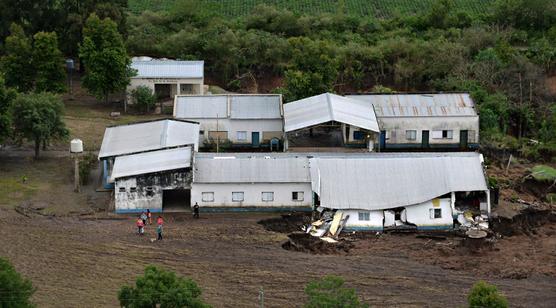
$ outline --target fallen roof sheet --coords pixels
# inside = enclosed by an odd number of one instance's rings
[[[379,132],[378,125],[375,114],[371,106],[352,99],[329,93],[322,94],[299,100],[284,105],[284,111],[285,131],[288,132],[304,128],[331,121],[335,121],[344,123],[372,131]]]
[[[175,118],[192,119],[227,118],[236,119],[281,119],[281,95],[275,94],[226,94],[222,95],[182,95],[176,96],[174,111]]]
[[[99,159],[127,154],[131,154],[178,146],[189,145],[194,145],[196,150],[198,148],[199,132],[199,124],[197,123],[166,119],[138,123],[134,123],[106,128],[99,154]]]
[[[204,61],[188,61],[166,60],[158,60],[154,59],[152,60],[142,60],[132,61],[131,68],[137,70],[137,75],[132,78],[204,78]]]
[[[377,117],[425,117],[448,116],[477,116],[475,105],[473,101],[468,93],[435,93],[431,94],[373,94],[347,95],[346,97],[364,102],[369,103],[373,106]]]
[[[111,177],[111,181],[119,178],[159,172],[187,168],[191,166],[191,147],[185,147],[168,149],[116,157]]]
[[[237,157],[232,154],[228,156],[217,156],[211,157],[207,155],[195,156],[195,164],[193,182],[196,183],[298,183],[310,183],[308,164],[308,158],[304,157],[278,157],[266,156],[246,158]]]
[[[310,159],[310,169],[312,188],[319,196],[321,206],[336,209],[355,209],[378,210],[418,204],[455,191],[486,191],[487,187],[482,164],[482,157],[476,153],[452,153],[448,154],[437,154],[400,157],[402,156],[358,158],[330,158],[323,157]]]

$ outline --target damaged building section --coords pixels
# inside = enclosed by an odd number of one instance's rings
[[[482,230],[488,228],[488,220],[490,216],[490,195],[485,178],[482,155],[475,153],[443,153],[427,154],[409,153],[403,154],[349,158],[319,157],[310,159],[310,166],[312,189],[317,198],[319,218],[306,228],[307,232],[317,236],[329,235],[336,236],[342,231],[376,231],[380,232],[393,230],[426,231],[464,229]]]
[[[142,212],[148,209],[153,212],[176,210],[186,210],[190,205],[189,201],[191,192],[192,174],[191,170],[192,152],[191,146],[116,157],[111,179],[115,184],[115,212],[120,213]]]

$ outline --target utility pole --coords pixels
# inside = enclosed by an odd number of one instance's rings
[[[260,308],[264,308],[264,292],[263,287],[260,287],[259,294],[259,306]]]
[[[216,152],[219,153],[219,119],[218,121],[219,116],[217,112],[216,125],[217,123],[216,128],[217,128],[216,131],[217,136],[216,145]]]

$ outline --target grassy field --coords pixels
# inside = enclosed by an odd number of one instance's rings
[[[280,8],[284,8],[300,14],[315,14],[328,12],[330,13],[338,11],[338,0],[306,0],[302,1],[292,0],[228,0],[224,1],[208,0],[199,0],[202,6],[210,12],[227,17],[238,17],[248,14],[256,5],[263,4],[273,5]],[[350,14],[363,16],[370,15],[380,18],[386,18],[394,16],[398,14],[404,15],[417,13],[427,10],[435,0],[345,0],[344,3],[345,10]],[[129,0],[129,6],[130,12],[138,14],[145,10],[158,11],[171,10],[175,3],[183,0]],[[458,0],[453,2],[456,9],[465,11],[473,14],[484,13],[495,0]]]

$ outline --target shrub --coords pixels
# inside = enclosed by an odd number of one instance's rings
[[[503,308],[508,307],[508,303],[505,297],[499,294],[497,288],[495,286],[483,281],[478,281],[472,288],[468,296],[468,303],[470,308]]]
[[[22,277],[7,260],[0,258],[0,307],[16,307],[20,308],[33,307],[35,305],[30,302],[30,298],[35,290],[32,285],[31,281]]]
[[[81,185],[88,185],[90,172],[95,167],[98,162],[96,156],[91,153],[87,153],[81,160],[79,164],[79,177]]]
[[[173,272],[160,269],[154,266],[146,266],[144,275],[137,278],[135,286],[123,286],[118,293],[118,298],[122,307],[131,308],[162,307],[160,308],[177,307],[185,307],[198,308],[211,307],[204,303],[200,297],[202,292],[195,282],[189,278],[179,277]]]
[[[156,102],[156,96],[150,88],[146,86],[139,86],[133,90],[132,89],[131,96],[135,105],[138,109],[145,112],[149,112],[151,108],[155,106]]]
[[[368,306],[359,302],[355,289],[344,287],[344,280],[340,277],[332,275],[328,275],[320,280],[311,282],[306,285],[305,292],[309,299],[305,306],[306,308],[339,307],[366,307]]]

